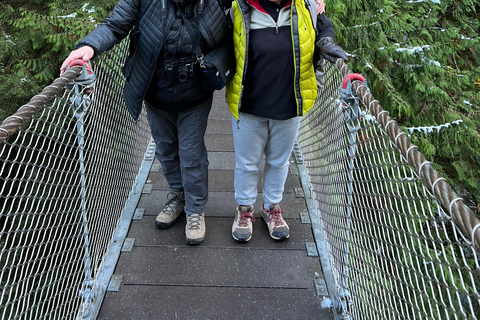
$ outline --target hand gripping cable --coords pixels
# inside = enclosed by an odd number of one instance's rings
[[[96,75],[94,74],[92,69],[90,63],[85,61],[81,59],[77,59],[71,61],[67,66],[66,71],[75,66],[81,66],[82,70],[79,76],[74,80],[70,82],[67,86],[67,90],[74,90],[74,95],[70,98],[70,102],[72,105],[75,113],[80,113],[86,110],[90,103],[90,95],[92,92],[92,87],[96,79]]]

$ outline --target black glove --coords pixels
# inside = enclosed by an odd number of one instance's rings
[[[317,48],[319,49],[320,53],[324,55],[325,59],[326,59],[332,63],[335,63],[336,58],[340,58],[344,60],[347,63],[348,59],[344,50],[340,47],[335,44],[332,38],[328,37],[327,37],[320,39],[316,44]]]

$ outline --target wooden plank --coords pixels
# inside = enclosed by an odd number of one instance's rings
[[[131,252],[121,254],[115,273],[123,276],[123,284],[128,285],[156,285],[169,286],[173,285],[194,286],[256,287],[260,288],[307,289],[314,291],[314,274],[321,272],[318,259],[306,255],[305,250],[242,248],[216,248],[197,246],[172,246],[135,246]]]
[[[118,320],[174,319],[183,319],[240,320],[247,319],[262,320],[260,319],[331,320],[332,316],[329,309],[322,309],[320,299],[309,289],[286,290],[282,289],[273,289],[218,287],[189,287],[169,286],[162,287],[150,286],[124,285],[118,293],[108,292],[97,320],[113,319]]]

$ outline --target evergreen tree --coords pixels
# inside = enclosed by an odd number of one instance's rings
[[[91,31],[99,21],[106,17],[115,4],[116,0],[100,0],[90,4],[64,0],[36,0],[32,1],[14,0],[0,4],[0,93],[0,121],[17,110],[21,105],[29,101],[32,96],[40,92],[43,87],[51,83],[59,74],[60,64],[77,41]]]
[[[327,15],[332,19],[336,30],[337,42],[353,55],[349,63],[351,69],[364,75],[373,94],[410,137],[412,141],[435,167],[473,206],[479,202],[480,196],[480,113],[480,46],[479,42],[480,18],[480,2],[468,0],[449,0],[391,1],[387,0],[353,1],[326,0]],[[432,133],[421,127],[433,127]]]

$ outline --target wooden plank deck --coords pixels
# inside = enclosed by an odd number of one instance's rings
[[[166,182],[158,166],[153,165],[147,183],[153,184],[151,192],[142,194],[138,207],[145,210],[142,220],[133,220],[127,237],[134,240],[133,251],[121,253],[114,275],[123,277],[118,291],[107,291],[98,319],[307,319],[333,319],[330,310],[322,308],[323,296],[317,296],[314,284],[315,276],[323,277],[318,257],[307,257],[306,242],[314,242],[311,226],[301,222],[300,212],[307,210],[305,199],[296,197],[295,188],[302,188],[298,176],[288,175],[282,207],[286,212],[285,217],[291,229],[291,238],[284,242],[277,242],[269,237],[267,228],[257,211],[261,204],[260,193],[255,208],[254,236],[249,243],[243,244],[233,240],[231,230],[235,209],[233,182],[235,164],[230,115],[224,99],[224,91],[216,91],[207,129],[206,141],[209,152],[209,200],[206,210],[206,221],[207,233],[205,241],[200,246],[189,246],[185,244],[185,217],[181,218],[176,225],[168,229],[156,229],[155,217],[166,201],[167,191]]]

